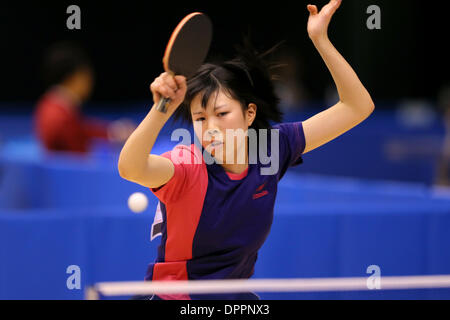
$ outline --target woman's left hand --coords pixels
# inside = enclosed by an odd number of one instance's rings
[[[323,7],[319,12],[315,5],[308,5],[307,8],[310,13],[307,28],[308,34],[311,40],[316,41],[314,40],[326,39],[327,37],[328,26],[330,22],[332,17],[341,4],[342,0],[331,0],[328,4]]]

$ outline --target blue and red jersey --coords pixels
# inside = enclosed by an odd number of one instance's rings
[[[233,174],[225,171],[219,163],[206,164],[203,158],[203,148],[193,144],[189,146],[180,145],[162,155],[174,163],[174,175],[164,186],[150,189],[160,201],[161,217],[161,240],[156,261],[150,264],[145,280],[195,280],[218,279],[247,279],[253,275],[258,252],[269,234],[272,222],[278,183],[288,168],[303,163],[302,155],[305,148],[305,139],[302,122],[276,124],[272,129],[279,129],[279,168],[274,175],[261,175],[261,168],[270,166],[270,164],[262,164],[258,157],[257,164],[250,163],[247,169],[241,174]],[[164,299],[203,299],[204,296],[183,294],[185,295],[158,295]],[[225,299],[247,298],[241,294],[215,295]],[[269,136],[268,143],[268,153],[277,152],[272,150]]]

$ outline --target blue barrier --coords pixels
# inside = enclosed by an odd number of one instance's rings
[[[424,125],[416,126],[409,124],[402,119],[402,112],[395,110],[377,110],[365,121],[344,135],[306,155],[304,164],[298,172],[327,175],[350,176],[355,178],[394,180],[410,182],[420,182],[431,186],[435,180],[436,168],[445,132],[442,120],[437,117]],[[0,115],[0,153],[8,154],[14,152],[27,154],[27,147],[17,150],[17,140],[32,136],[32,129],[30,116]],[[306,109],[300,112],[290,112],[285,115],[284,121],[303,121],[317,113],[321,109]],[[124,116],[131,118],[138,124],[145,116],[146,108],[144,102],[136,112],[117,115],[96,115],[105,118],[117,118]],[[180,127],[187,127],[169,121],[162,130],[161,138],[156,141],[168,140],[173,129]],[[103,150],[111,153],[111,148],[103,146]],[[114,148],[113,153],[120,152]]]

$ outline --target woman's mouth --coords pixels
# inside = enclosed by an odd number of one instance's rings
[[[224,143],[220,141],[214,141],[210,144],[210,148],[214,148],[213,149],[218,147],[222,145]]]

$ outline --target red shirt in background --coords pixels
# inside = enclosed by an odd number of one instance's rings
[[[85,153],[89,151],[90,144],[93,138],[107,138],[107,123],[103,121],[82,116],[79,110],[78,102],[62,87],[55,87],[48,91],[39,101],[34,116],[34,121],[35,131],[42,145],[47,149],[53,151],[68,151]]]

